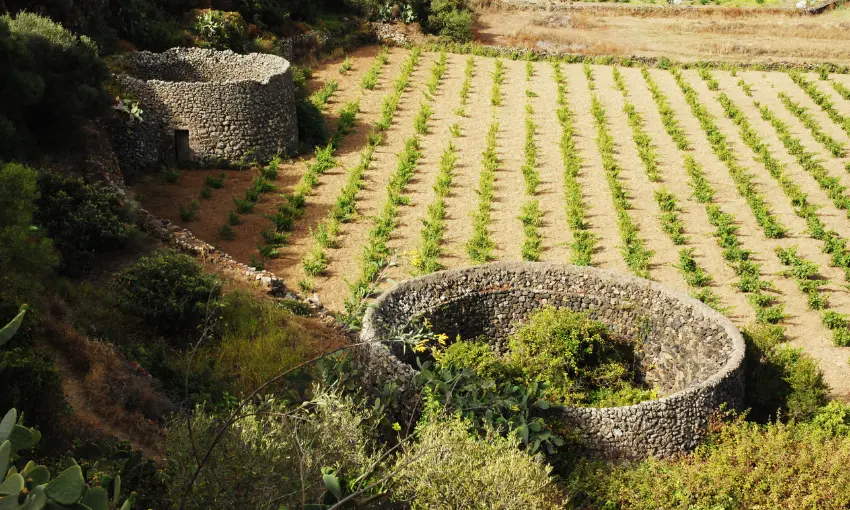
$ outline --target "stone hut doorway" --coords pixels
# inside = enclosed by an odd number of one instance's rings
[[[177,163],[185,163],[190,161],[191,157],[191,153],[189,145],[189,131],[184,129],[174,130],[176,158]]]

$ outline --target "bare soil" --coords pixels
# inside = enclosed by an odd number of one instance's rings
[[[747,204],[736,189],[725,165],[718,159],[670,73],[656,68],[649,72],[667,96],[694,148],[686,153],[679,150],[665,132],[658,111],[639,69],[620,69],[629,90],[628,99],[642,115],[657,151],[662,183],[652,183],[647,178],[623,110],[623,95],[614,87],[610,67],[594,66],[597,96],[606,110],[624,185],[634,206],[630,212],[649,248],[656,252],[650,272],[651,277],[685,293],[690,291],[676,267],[678,250],[661,230],[653,192],[663,185],[677,196],[688,239],[685,247],[694,248],[698,262],[714,279],[713,289],[738,326],[750,324],[755,317],[746,297],[732,285],[738,280],[716,243],[704,207],[693,198],[682,159],[689,153],[702,165],[709,181],[717,189],[716,204],[736,218],[744,248],[752,250],[777,301],[785,306],[787,318],[783,321],[792,344],[817,358],[836,397],[850,397],[850,348],[835,348],[818,312],[807,309],[805,296],[792,279],[780,275],[784,268],[773,250],[798,244],[800,255],[819,264],[832,309],[850,314],[850,299],[842,271],[832,267],[778,185],[741,139],[737,127],[725,117],[716,97],[693,70],[685,73],[734,151],[789,232],[785,239],[766,239]],[[422,138],[423,155],[408,191],[412,203],[400,207],[397,225],[390,240],[398,265],[389,269],[382,289],[411,274],[412,268],[406,254],[418,246],[427,205],[431,204],[440,155],[450,139],[459,151],[452,193],[446,198],[447,216],[441,263],[450,268],[470,264],[464,247],[472,232],[472,213],[478,205],[477,188],[486,133],[494,114],[490,99],[494,59],[478,57],[465,117],[455,115],[467,56],[450,54],[448,68],[436,96],[428,133]],[[561,132],[555,113],[556,90],[550,63],[535,63],[531,83],[526,82],[524,62],[505,61],[507,75],[503,89],[503,104],[494,110],[500,125],[497,148],[502,163],[496,177],[493,222],[490,226],[498,260],[519,260],[523,238],[519,210],[526,197],[521,170],[525,132],[525,103],[533,103],[542,182],[538,196],[543,214],[543,260],[568,261],[571,234],[565,218],[561,159],[558,144]],[[780,103],[776,94],[782,90],[811,110],[827,133],[849,145],[850,139],[783,73],[739,72],[737,76],[715,70],[722,91],[731,96],[786,168],[787,173],[808,195],[826,225],[850,239],[850,218],[835,208],[816,183],[787,152],[770,125],[760,119],[754,100],[769,105],[808,149],[818,154],[830,172],[850,184],[844,165],[849,158],[833,158]],[[413,123],[431,66],[439,55],[425,53],[401,102],[394,121],[367,174],[367,183],[358,198],[358,219],[343,226],[338,249],[328,250],[330,262],[326,276],[316,279],[317,293],[332,310],[340,310],[349,291],[346,283],[360,276],[362,246],[385,200],[387,181],[398,165],[396,155],[414,131]],[[596,130],[590,110],[591,94],[581,65],[561,65],[567,82],[567,99],[574,116],[576,146],[583,161],[579,177],[587,207],[586,216],[598,243],[593,265],[626,273],[616,215],[596,144]],[[333,203],[345,179],[345,169],[354,164],[395,71],[408,52],[395,49],[378,88],[362,95],[358,129],[346,142],[339,158],[340,167],[323,176],[281,257],[267,264],[292,287],[303,276],[300,259],[310,244],[309,233]],[[187,227],[246,262],[256,253],[255,236],[267,223],[261,213],[278,199],[273,192],[265,197],[254,215],[245,215],[234,242],[218,241],[217,231],[232,206],[229,194],[241,194],[251,174],[232,170],[223,190],[216,190],[211,200],[200,200],[199,218]],[[179,205],[196,196],[206,171],[185,171],[178,184],[165,184],[155,179],[136,188],[146,197],[143,203],[158,214],[175,219]],[[283,166],[279,184],[284,191],[298,181],[307,159]],[[841,111],[850,116],[850,102],[839,99],[827,82],[817,81]],[[341,91],[359,89],[359,74],[339,78]],[[745,97],[736,83],[741,77],[754,86],[754,98]],[[452,140],[447,127],[457,121],[463,135]],[[531,87],[538,96],[527,98],[525,89]]]

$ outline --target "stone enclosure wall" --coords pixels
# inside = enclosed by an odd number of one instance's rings
[[[124,166],[134,169],[151,163],[151,147],[156,146],[156,159],[166,161],[176,159],[178,130],[188,130],[189,160],[204,164],[212,164],[220,161],[237,162],[245,158],[267,160],[279,152],[287,152],[297,147],[297,126],[294,89],[289,61],[277,56],[257,53],[242,55],[229,51],[219,51],[194,48],[174,48],[158,54],[144,51],[127,55],[121,62],[127,73],[116,76],[123,92],[139,100],[145,121],[134,134],[116,138],[120,141],[115,149]]]
[[[744,345],[741,335],[728,319],[696,300],[649,281],[591,268],[539,263],[497,263],[465,269],[444,271],[405,282],[384,293],[367,313],[361,335],[362,346],[354,356],[373,386],[396,380],[401,391],[399,414],[410,417],[418,400],[411,381],[415,371],[402,347],[384,342],[416,316],[431,320],[435,332],[470,339],[483,334],[496,350],[504,350],[507,337],[534,310],[543,306],[568,307],[603,322],[617,335],[643,343],[642,363],[645,380],[656,387],[662,397],[631,406],[612,408],[552,408],[550,419],[559,419],[577,428],[589,450],[601,456],[636,458],[648,456],[667,456],[694,448],[702,438],[711,415],[725,402],[734,410],[742,406]]]

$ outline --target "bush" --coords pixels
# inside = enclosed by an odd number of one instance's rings
[[[754,420],[763,423],[780,415],[786,419],[804,420],[809,418],[822,406],[826,404],[828,388],[823,379],[822,373],[813,359],[801,350],[780,345],[784,339],[781,329],[766,325],[758,325],[743,331],[746,347],[746,373],[745,377],[747,405],[750,409],[750,417]]]
[[[452,0],[431,0],[430,8],[430,14],[427,19],[427,26],[432,32],[456,42],[470,42],[473,38],[473,34],[472,30],[473,18],[472,12],[466,8],[463,4]]]
[[[5,15],[0,18],[0,91],[0,160],[26,159],[39,159],[44,153],[68,146],[77,138],[82,119],[93,118],[105,111],[110,101],[102,86],[108,75],[106,66],[98,56],[96,44],[86,37],[78,37],[50,20],[31,13],[20,12],[15,18]]]
[[[845,436],[850,437],[850,405],[842,402],[834,401],[816,411],[812,419],[812,424],[817,427],[835,436]]]
[[[527,324],[521,326],[509,340],[509,352],[506,356],[506,363],[524,376],[526,381],[538,381],[546,383],[553,397],[568,405],[627,405],[653,397],[651,391],[636,390],[632,383],[635,379],[632,345],[615,339],[603,323],[589,319],[586,314],[574,312],[566,308],[558,309],[549,307],[539,310],[530,316]]]
[[[832,509],[847,508],[850,503],[850,472],[846,468],[850,460],[850,436],[834,437],[829,431],[804,423],[758,425],[739,419],[723,426],[692,454],[673,460],[649,460],[629,465],[615,465],[597,462],[583,462],[572,475],[568,485],[574,504],[581,508],[628,508],[632,509],[685,508],[805,508]]]
[[[116,274],[112,283],[118,306],[127,313],[138,316],[160,333],[190,334],[198,329],[204,322],[208,306],[216,306],[216,302],[220,295],[220,285],[218,279],[212,275],[205,274],[199,263],[191,257],[168,250],[161,250],[147,257],[141,258],[138,262]],[[183,336],[178,342],[188,342]]]
[[[76,274],[89,270],[97,257],[101,254],[111,252],[123,246],[130,238],[136,228],[130,224],[131,216],[118,194],[100,183],[86,184],[80,178],[65,177],[49,172],[41,174],[38,179],[39,196],[35,220],[51,237],[62,256],[60,269],[67,273]]]
[[[26,414],[27,422],[50,434],[61,432],[61,424],[59,419],[67,410],[58,370],[50,357],[40,351],[28,346],[19,346],[4,351],[0,349],[0,363],[4,368],[0,373],[0,385],[3,389],[0,393],[0,408],[7,409],[14,407]]]
[[[188,499],[187,509],[230,508],[270,509],[302,507],[302,494],[308,502],[318,501],[325,490],[322,481],[324,467],[331,468],[341,476],[353,481],[379,459],[368,423],[375,422],[372,413],[350,398],[325,390],[319,390],[314,398],[315,405],[304,406],[292,412],[285,402],[272,399],[245,408],[247,418],[237,421],[226,433],[200,474],[194,491]],[[176,419],[169,428],[167,439],[169,494],[173,502],[177,502],[195,468],[195,458],[183,419]],[[221,422],[217,416],[199,411],[194,414],[193,435],[198,451],[205,451]],[[302,491],[302,479],[306,482]]]
[[[0,201],[3,205],[0,217],[0,323],[4,324],[16,314],[20,305],[24,303],[34,304],[39,299],[46,279],[59,262],[51,241],[40,236],[38,231],[32,231],[32,219],[38,194],[35,171],[17,163],[0,164]]]
[[[560,508],[557,498],[557,492],[549,475],[552,468],[519,449],[519,442],[516,436],[504,437],[490,428],[479,436],[470,432],[468,423],[455,419],[443,419],[428,422],[421,428],[419,440],[400,455],[394,468],[399,470],[391,487],[391,495],[394,500],[407,502],[415,509],[425,508],[446,509],[496,508],[507,510]]]
[[[139,48],[151,51],[160,52],[175,46],[186,46],[188,41],[177,19],[174,14],[182,14],[183,9],[176,8],[171,12],[166,11],[160,3],[147,0],[123,0],[119,2],[112,2],[113,8],[114,23],[121,38],[129,41]],[[171,2],[176,4],[181,2]]]
[[[485,341],[458,341],[449,346],[445,351],[435,351],[434,355],[437,362],[444,367],[454,370],[470,369],[482,377],[489,378],[506,375],[506,368],[499,357]]]
[[[209,48],[221,50],[229,49],[234,51],[243,52],[250,39],[247,24],[239,13],[214,10],[210,9],[199,13],[194,20],[194,31],[200,38],[197,45],[203,48]]]

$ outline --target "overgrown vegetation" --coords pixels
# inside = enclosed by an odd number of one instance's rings
[[[0,76],[0,88],[3,92],[0,101],[0,161],[21,160],[40,160],[43,154],[66,148],[80,141],[81,129],[87,121],[103,113],[110,102],[102,86],[108,75],[106,67],[98,56],[97,46],[90,38],[77,36],[56,23],[32,13],[22,12],[13,17],[6,15],[0,16],[0,48],[3,48],[0,65],[5,70]]]

